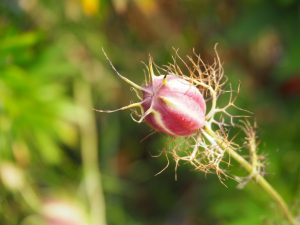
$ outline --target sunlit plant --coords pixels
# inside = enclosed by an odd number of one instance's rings
[[[264,157],[257,154],[257,140],[255,126],[247,119],[249,112],[240,108],[235,104],[239,91],[239,87],[234,91],[224,75],[222,64],[215,47],[215,58],[213,63],[209,65],[202,61],[199,55],[194,52],[194,56],[187,56],[186,60],[180,57],[176,49],[173,62],[161,67],[154,64],[151,56],[148,61],[145,85],[139,85],[122,76],[115,68],[104,51],[103,52],[116,74],[131,86],[137,95],[138,101],[115,110],[102,110],[96,109],[96,111],[109,113],[122,110],[132,109],[131,118],[138,123],[146,122],[157,132],[161,132],[180,140],[173,145],[165,154],[172,156],[176,163],[176,169],[181,161],[189,162],[196,170],[208,173],[215,173],[223,184],[226,177],[230,177],[239,182],[238,187],[242,189],[251,179],[255,182],[276,202],[289,224],[294,225],[299,224],[290,212],[284,200],[266,180],[263,176],[264,166]],[[229,173],[226,169],[230,164],[231,157],[250,174],[246,177],[238,177]],[[241,145],[235,141],[235,135],[229,135],[229,128],[244,134],[244,141]],[[249,153],[247,157],[240,155],[241,149],[246,149]],[[227,104],[222,104],[221,99],[224,95],[227,100]],[[242,115],[234,115],[231,111],[240,111]]]

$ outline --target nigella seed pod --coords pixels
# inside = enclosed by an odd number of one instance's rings
[[[137,121],[132,115],[132,119],[138,123],[145,122],[158,132],[162,132],[172,136],[189,136],[195,133],[205,125],[205,121],[206,103],[203,96],[197,87],[192,82],[192,80],[185,76],[167,72],[166,75],[155,76],[152,65],[153,63],[151,57],[150,57],[148,69],[148,81],[146,81],[146,85],[142,86],[136,84],[120,74],[115,68],[103,50],[104,54],[111,66],[118,76],[132,87],[141,101],[123,107],[115,110],[102,110],[94,109],[99,112],[107,112],[107,113],[134,108],[141,108],[141,115],[134,111],[134,114],[140,116]],[[142,96],[137,92],[142,91]]]
[[[144,88],[148,91],[143,91],[143,96],[142,107],[145,112],[149,112],[144,119],[151,127],[160,132],[163,132],[173,136],[187,136],[191,135],[204,126],[206,106],[204,98],[197,87],[180,77],[174,74],[170,74],[166,76],[161,75],[152,77],[152,82]]]

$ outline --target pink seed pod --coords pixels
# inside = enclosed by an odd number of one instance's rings
[[[191,79],[185,79],[185,77],[170,73],[163,75],[156,76],[153,71],[152,64],[152,60],[150,57],[149,68],[149,80],[147,84],[141,87],[120,74],[115,68],[104,51],[103,52],[116,74],[127,83],[131,85],[136,92],[138,97],[141,101],[123,107],[115,110],[101,110],[95,109],[96,111],[109,113],[122,110],[139,107],[142,111],[139,120],[132,119],[138,123],[145,122],[158,132],[162,132],[172,136],[188,136],[192,135],[205,125],[205,121],[206,103],[203,96],[197,87],[190,82]],[[142,91],[142,96],[138,95],[138,91]]]
[[[144,117],[146,122],[157,131],[166,133],[173,136],[187,136],[191,135],[204,126],[206,106],[204,98],[198,89],[189,82],[174,74],[170,74],[166,76],[161,75],[152,77],[152,82],[144,88],[148,91],[143,93],[143,97],[142,106],[144,111],[149,113]]]

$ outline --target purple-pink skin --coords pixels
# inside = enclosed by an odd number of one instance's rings
[[[199,89],[189,82],[173,74],[165,76],[162,75],[158,76],[153,76],[151,84],[150,84],[142,88],[148,91],[143,91],[143,96],[142,107],[145,112],[149,112],[145,118],[145,122],[149,124],[153,128],[159,132],[167,133],[172,136],[189,136],[193,134],[205,125],[205,119],[206,103]]]

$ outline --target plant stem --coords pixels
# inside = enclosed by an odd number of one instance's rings
[[[98,141],[97,134],[96,123],[92,109],[93,104],[92,103],[91,88],[89,84],[85,81],[80,80],[76,80],[74,84],[74,88],[76,101],[78,106],[82,109],[86,109],[83,114],[79,114],[78,117],[80,118],[79,122],[79,126],[81,139],[81,152],[83,167],[84,177],[84,181],[85,189],[89,206],[90,218],[91,225],[106,225],[105,202],[102,184],[98,158]]]
[[[273,188],[263,176],[258,173],[255,173],[251,180],[254,180],[274,201],[282,212],[284,216],[291,225],[299,225],[295,219],[290,212],[287,205],[280,194]],[[255,168],[253,168],[249,162],[245,160],[242,156],[233,149],[226,144],[226,142],[212,130],[209,127],[205,126],[204,131],[214,139],[219,146],[224,150],[234,159],[246,170],[250,173],[252,173]]]

